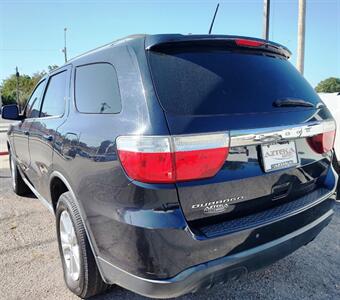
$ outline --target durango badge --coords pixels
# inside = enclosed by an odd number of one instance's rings
[[[206,214],[219,213],[225,212],[224,211],[227,209],[229,205],[227,204],[216,204],[218,205],[207,206],[206,209],[205,207],[203,212]]]
[[[212,214],[221,213],[225,211],[229,206],[229,204],[239,200],[243,200],[244,198],[244,196],[238,196],[236,197],[228,198],[221,200],[203,203],[198,204],[194,204],[192,205],[192,209],[199,209],[201,208],[205,214]]]

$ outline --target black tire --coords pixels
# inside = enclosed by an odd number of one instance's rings
[[[340,200],[340,165],[335,153],[334,153],[333,157],[333,161],[332,163],[335,170],[337,172],[339,176],[337,187],[337,197],[336,195],[337,200]]]
[[[103,292],[107,289],[108,285],[104,283],[100,274],[93,254],[87,236],[77,205],[70,192],[65,192],[60,196],[56,210],[56,221],[57,235],[60,255],[62,262],[64,277],[65,282],[67,286],[73,293],[82,298],[85,299]],[[66,210],[72,222],[79,249],[79,257],[80,265],[79,278],[78,280],[74,280],[68,271],[67,268],[64,257],[60,235],[60,218],[63,211]]]
[[[332,163],[334,168],[336,172],[340,175],[340,167],[339,162],[335,153],[334,152],[333,159]]]
[[[12,188],[15,194],[19,195],[20,196],[24,196],[30,194],[31,192],[30,188],[29,188],[23,180],[18,168],[16,161],[10,152],[9,156],[10,168],[11,172]]]

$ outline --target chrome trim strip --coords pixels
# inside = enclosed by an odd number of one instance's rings
[[[55,214],[52,206],[45,198],[40,195],[40,194],[26,178],[24,172],[20,169],[22,168],[18,167],[19,172],[22,178],[25,183],[30,189],[33,193],[38,199],[53,215]],[[18,161],[17,158],[18,157],[14,157],[16,161]]]
[[[310,137],[322,133],[335,130],[336,126],[334,120],[329,120],[325,121],[321,121],[311,122],[301,125],[282,126],[265,128],[242,130],[235,130],[230,132],[230,139],[231,137],[230,147],[235,147],[255,145],[260,144],[287,140],[301,138]]]
[[[200,150],[206,150],[210,149],[219,148],[229,147],[230,139],[228,132],[222,132],[218,133],[209,133],[181,135],[173,135],[172,140],[174,147],[174,151],[177,152],[187,151]]]
[[[52,206],[46,199],[42,197],[39,193],[26,178],[22,175],[22,179],[23,179],[25,183],[35,195],[44,206],[54,215],[54,211]]]

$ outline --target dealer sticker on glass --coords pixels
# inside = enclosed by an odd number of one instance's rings
[[[263,161],[265,172],[268,172],[281,169],[287,168],[298,165],[298,159],[295,142],[293,141],[288,141],[284,142],[274,143],[261,145]]]

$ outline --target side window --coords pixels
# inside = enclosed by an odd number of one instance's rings
[[[40,117],[59,116],[63,115],[65,107],[66,85],[67,75],[67,71],[62,72],[57,74],[50,77],[43,101]]]
[[[26,118],[34,118],[39,117],[40,110],[41,104],[42,95],[44,90],[45,82],[46,81],[41,81],[35,89],[29,100],[27,105],[25,109],[25,113],[24,113]]]
[[[75,91],[76,106],[79,112],[86,113],[102,113],[106,114],[119,113],[121,110],[121,101],[117,75],[113,65],[106,63],[97,63],[81,66],[76,68]]]

